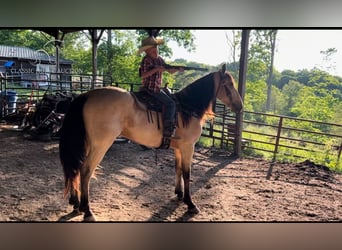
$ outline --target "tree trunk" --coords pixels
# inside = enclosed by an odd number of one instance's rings
[[[240,63],[239,66],[239,78],[238,91],[243,101],[244,101],[245,90],[246,80],[247,65],[248,61],[248,56],[249,38],[250,30],[242,30],[241,43]],[[243,116],[243,112],[240,112],[240,113],[236,115],[235,128],[234,154],[239,157],[241,157],[242,153],[242,136]]]
[[[94,30],[89,30],[90,36],[91,36],[92,50],[92,65],[93,69],[92,72],[92,76],[91,89],[94,89],[96,81],[97,73],[97,48],[102,35],[104,30],[101,30],[99,35],[96,29]]]
[[[111,84],[112,82],[112,76],[113,72],[112,65],[113,56],[112,39],[112,31],[113,30],[109,29],[107,31],[107,62],[106,73],[106,77],[105,82]]]
[[[270,62],[269,71],[267,82],[267,93],[266,110],[269,111],[270,111],[271,102],[272,90],[272,83],[273,71],[274,57],[276,40],[277,30],[274,30],[271,34],[269,38],[270,38],[271,50],[271,58]]]

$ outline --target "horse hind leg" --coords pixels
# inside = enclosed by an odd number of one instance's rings
[[[72,205],[73,205],[73,211],[59,218],[58,221],[67,221],[75,217],[82,215],[82,213],[79,209],[80,204],[79,191],[75,189],[73,185],[71,185],[70,191],[69,204]],[[79,185],[80,175],[79,173],[76,177],[77,188]]]
[[[90,179],[94,172],[98,163],[100,162],[100,160],[94,161],[96,160],[87,160],[85,164],[83,166],[81,170],[81,190],[80,203],[79,210],[84,213],[84,221],[96,221],[95,217],[92,212],[90,208],[89,201],[89,185]],[[102,158],[101,156],[97,156],[96,158]]]
[[[80,210],[79,211],[80,203],[80,197],[78,189],[77,191],[72,185],[70,192],[69,204],[72,205],[73,205],[73,212],[70,213],[74,215],[75,216],[77,216],[82,214]],[[77,187],[79,188],[80,180],[80,174],[78,174],[76,178]]]
[[[92,146],[88,154],[84,164],[81,170],[80,177],[80,183],[81,189],[80,202],[79,211],[84,213],[84,221],[96,221],[95,217],[92,212],[90,208],[89,201],[89,187],[90,179],[93,175],[96,168],[102,160],[105,154],[114,141],[115,137],[113,140],[108,140],[106,144],[97,145]]]

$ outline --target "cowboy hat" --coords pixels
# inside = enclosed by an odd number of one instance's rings
[[[142,43],[137,52],[137,54],[141,54],[144,51],[148,49],[157,45],[163,44],[164,43],[163,39],[159,38],[155,38],[151,36],[152,37],[144,38],[146,39],[142,40]]]

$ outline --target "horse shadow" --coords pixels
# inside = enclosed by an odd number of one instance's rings
[[[222,169],[223,169],[233,162],[239,158],[234,156],[230,156],[220,163],[206,171],[205,174],[196,180],[196,184],[191,186],[192,195],[197,192],[201,189],[205,187],[209,181],[211,179]],[[176,197],[170,199],[167,203],[160,208],[158,212],[153,213],[151,217],[146,220],[150,222],[163,221],[167,221],[167,218],[171,216],[179,206],[184,205],[183,201],[179,201]],[[186,211],[182,215],[175,218],[175,222],[183,222],[190,221],[197,215]]]

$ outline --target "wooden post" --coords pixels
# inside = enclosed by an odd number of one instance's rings
[[[60,31],[56,31],[55,36],[55,41],[56,65],[56,85],[58,89],[62,90],[62,86],[61,79],[60,74],[61,76],[60,65],[60,48],[62,44],[65,34],[64,32],[60,33]]]
[[[340,160],[341,153],[342,149],[342,140],[338,150],[338,153],[336,165],[337,166]]]
[[[279,120],[278,128],[277,133],[275,146],[274,151],[273,157],[272,161],[274,162],[276,160],[276,156],[278,152],[278,149],[279,143],[282,127],[283,121],[283,117],[281,116]]]
[[[250,30],[242,30],[241,48],[240,61],[239,68],[239,72],[238,91],[242,99],[244,101],[245,89],[246,75],[248,58],[248,54],[249,36]],[[240,112],[240,113],[236,115],[236,123],[235,121],[236,130],[234,148],[234,154],[239,157],[241,157],[242,151],[242,135],[243,115],[243,111]]]
[[[99,35],[96,29],[95,30],[91,29],[89,32],[91,37],[92,49],[92,68],[93,66],[92,72],[92,76],[91,89],[93,89],[95,88],[97,73],[97,48],[100,40],[104,31],[105,30],[100,30],[100,34]]]
[[[266,179],[269,180],[271,176],[273,168],[273,166],[275,162],[277,153],[278,153],[279,142],[282,128],[283,120],[283,116],[281,116],[279,120],[278,128],[277,133],[275,146],[273,156],[273,158],[267,173]]]

